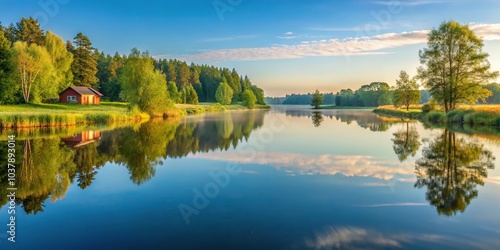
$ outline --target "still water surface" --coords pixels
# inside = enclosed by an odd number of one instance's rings
[[[270,111],[241,111],[185,117],[179,120],[154,122],[113,128],[88,128],[72,131],[18,131],[17,136],[17,179],[16,244],[0,237],[0,248],[5,249],[365,249],[422,249],[426,248],[481,249],[494,249],[500,246],[500,169],[500,136],[492,135],[491,131],[474,134],[467,128],[427,128],[419,122],[380,117],[367,110],[327,110],[313,113],[308,107],[292,107],[276,106]],[[8,224],[7,171],[2,166],[0,186],[1,201],[0,218],[3,225]],[[6,164],[6,142],[9,131],[2,131],[1,166]],[[5,236],[6,226],[0,230],[0,236]]]

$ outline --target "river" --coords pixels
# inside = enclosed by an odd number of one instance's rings
[[[422,249],[426,248],[491,249],[500,245],[500,169],[500,137],[491,132],[477,133],[465,128],[433,128],[416,121],[380,117],[367,110],[325,110],[313,113],[307,106],[275,106],[269,111],[238,111],[191,116],[178,119],[108,127],[94,127],[41,131],[2,131],[1,147],[0,216],[2,224],[9,224],[9,190],[7,163],[8,135],[16,134],[16,173],[15,244],[8,241],[8,226],[0,230],[0,248],[5,249],[357,249]]]

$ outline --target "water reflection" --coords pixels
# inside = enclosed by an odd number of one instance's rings
[[[319,127],[323,122],[325,118],[334,119],[343,123],[351,124],[354,122],[359,126],[363,128],[369,129],[371,131],[381,132],[386,131],[393,125],[402,121],[400,118],[395,118],[383,117],[375,114],[368,110],[327,110],[310,112],[312,111],[305,109],[303,110],[285,110],[286,116],[295,117],[307,117],[312,119],[312,122],[315,127]]]
[[[140,185],[149,180],[155,175],[157,165],[162,164],[164,159],[184,157],[191,153],[226,150],[232,146],[236,147],[242,140],[248,139],[253,130],[263,125],[264,112],[228,113],[216,118],[209,115],[182,122],[178,120],[168,121],[153,121],[134,127],[128,127],[102,132],[91,130],[83,131],[74,135],[61,137],[44,134],[28,138],[19,137],[16,146],[16,159],[20,159],[17,164],[17,196],[16,203],[21,205],[27,214],[35,214],[44,210],[44,203],[49,197],[52,202],[62,199],[65,195],[71,183],[75,182],[82,190],[91,186],[99,169],[107,163],[112,162],[127,168],[133,183]],[[0,168],[0,182],[1,196],[0,201],[3,207],[7,202],[8,175],[7,168]],[[7,162],[6,141],[2,141],[0,147],[1,155],[0,162],[5,167]]]
[[[392,139],[393,143],[393,149],[397,156],[400,162],[405,161],[410,155],[415,156],[421,144],[419,140],[419,134],[414,123],[410,124],[410,122],[406,122],[403,127],[393,134],[394,138]]]
[[[314,126],[317,127],[321,126],[321,124],[324,120],[324,118],[321,112],[313,112],[312,115],[312,121]]]
[[[441,134],[428,143],[422,152],[422,158],[416,161],[416,165],[417,181],[414,187],[421,188],[427,188],[426,197],[430,204],[436,207],[438,213],[442,215],[455,215],[458,211],[463,212],[473,199],[478,196],[477,185],[484,186],[484,180],[487,176],[488,170],[494,168],[493,160],[495,159],[491,151],[487,150],[484,145],[458,137],[455,133],[445,129]]]

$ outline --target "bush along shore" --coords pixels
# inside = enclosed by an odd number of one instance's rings
[[[110,124],[124,122],[136,122],[148,120],[152,117],[161,117],[165,118],[174,117],[179,117],[192,114],[198,114],[210,112],[220,112],[230,110],[248,110],[248,108],[239,104],[227,105],[208,103],[200,105],[178,105],[177,107],[168,109],[161,113],[149,114],[141,111],[137,108],[128,108],[127,103],[103,103],[99,105],[52,104],[36,104],[8,105],[0,106],[0,128],[5,129],[39,128],[50,127],[63,127],[83,125],[102,124]],[[257,105],[253,109],[269,109],[270,107],[266,105]]]
[[[408,110],[404,109],[400,109],[390,106],[381,106],[374,110],[375,113],[381,115],[405,118],[416,119],[427,123],[438,124],[462,124],[472,126],[500,126],[500,105],[464,105],[446,113],[440,107],[429,107],[425,105],[423,106],[414,106]]]

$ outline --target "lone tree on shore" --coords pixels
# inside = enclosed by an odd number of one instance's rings
[[[483,86],[490,80],[496,79],[499,75],[497,71],[493,72],[490,71],[490,65],[487,59],[489,55],[482,51],[483,44],[483,40],[475,35],[473,31],[466,25],[462,25],[453,21],[441,23],[440,27],[431,31],[428,36],[427,48],[419,52],[420,62],[424,65],[418,68],[418,75],[435,100],[444,105],[446,113],[456,108],[457,104],[463,103],[474,104],[480,99],[484,100],[493,94]]]
[[[416,79],[412,78],[408,75],[406,71],[401,71],[398,80],[396,80],[396,89],[394,93],[394,106],[405,106],[407,110],[409,110],[409,106],[413,104],[418,104],[421,99],[421,94],[418,88],[418,83],[417,85]]]
[[[314,109],[318,109],[323,103],[323,94],[320,93],[319,90],[316,90],[312,97],[311,104],[314,108]]]

